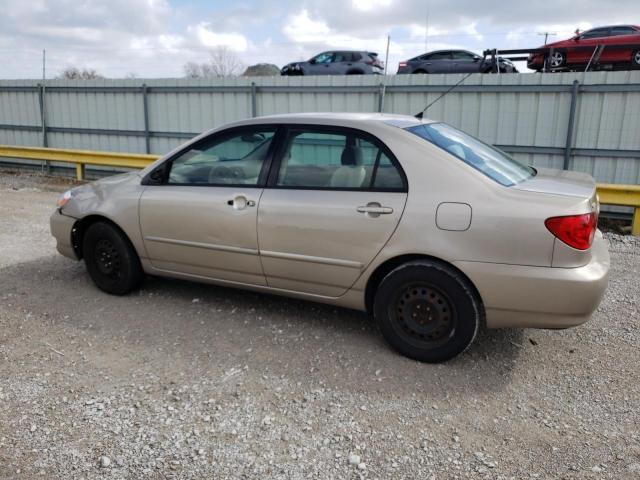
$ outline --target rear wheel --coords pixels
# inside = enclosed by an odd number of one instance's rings
[[[632,64],[633,68],[639,69],[640,67],[640,50],[637,50],[632,53]]]
[[[400,353],[415,360],[433,363],[445,361],[463,352],[473,341],[477,333],[483,314],[483,307],[474,289],[462,275],[452,268],[440,263],[425,260],[408,263],[400,266],[391,272],[383,279],[376,292],[374,302],[374,315],[387,342]]]
[[[98,288],[108,293],[116,295],[122,295],[129,292],[139,286],[143,279],[143,272],[138,256],[130,242],[122,232],[114,226],[105,222],[96,222],[89,226],[84,235],[83,244],[83,255],[88,273]]]
[[[422,69],[418,69],[413,72],[415,74],[427,74],[428,72]]]

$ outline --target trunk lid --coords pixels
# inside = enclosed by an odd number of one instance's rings
[[[519,190],[591,199],[595,195],[596,189],[596,183],[592,176],[588,174],[580,172],[546,168],[537,168],[537,174],[533,177],[512,187]]]

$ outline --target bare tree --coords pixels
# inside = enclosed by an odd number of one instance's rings
[[[189,62],[184,65],[183,69],[186,77],[191,78],[207,78],[222,77],[237,76],[241,74],[245,67],[243,63],[234,52],[230,51],[226,46],[221,46],[211,51],[211,58],[206,62],[201,63]]]
[[[81,69],[74,67],[69,66],[64,69],[56,78],[63,79],[80,80],[101,79],[106,78],[94,69],[87,69],[85,68]]]

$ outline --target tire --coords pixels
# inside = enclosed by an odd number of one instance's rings
[[[561,68],[566,66],[566,53],[562,51],[555,51],[551,54],[550,54],[547,60],[549,69],[554,69]]]
[[[484,317],[484,308],[474,288],[462,274],[450,267],[434,261],[422,260],[403,264],[392,271],[381,281],[374,298],[374,316],[379,325],[385,340],[397,351],[403,355],[422,362],[435,363],[443,362],[461,354],[473,342]]]
[[[83,240],[83,256],[89,275],[98,288],[110,294],[117,295],[123,295],[135,289],[141,284],[144,275],[139,258],[129,240],[117,227],[105,222],[97,222],[90,225],[85,232]]]
[[[632,67],[635,69],[640,69],[640,50],[637,50],[632,53]]]
[[[365,73],[359,70],[357,70],[347,71],[346,75],[362,75]]]
[[[427,74],[428,72],[424,70],[420,69],[418,69],[411,73],[416,74]]]

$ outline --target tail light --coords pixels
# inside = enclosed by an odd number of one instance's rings
[[[593,212],[587,214],[566,216],[552,217],[545,220],[545,225],[550,232],[557,238],[568,245],[579,250],[587,250],[592,244],[597,225],[597,214]]]
[[[407,62],[405,61],[401,61],[403,62],[399,62],[399,68],[403,68],[407,66]]]

